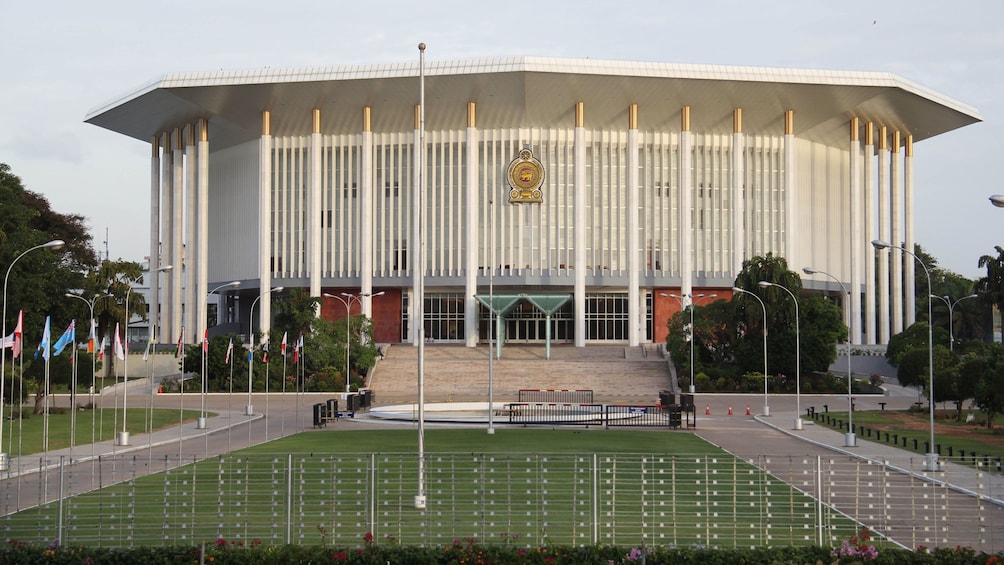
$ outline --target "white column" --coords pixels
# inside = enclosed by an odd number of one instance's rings
[[[862,269],[863,255],[866,249],[872,249],[869,241],[865,241],[862,225],[862,159],[859,132],[860,123],[858,118],[851,118],[850,124],[849,165],[850,193],[850,226],[848,236],[850,263],[850,274],[848,287],[850,294],[850,303],[845,305],[845,311],[848,319],[850,343],[860,344],[862,337],[860,316],[861,310],[861,283],[863,278]]]
[[[466,170],[465,185],[466,202],[465,206],[466,216],[464,221],[466,225],[465,288],[465,346],[474,348],[478,342],[479,327],[478,320],[478,301],[473,297],[478,291],[477,281],[479,269],[479,224],[478,219],[481,206],[478,180],[480,164],[478,157],[478,133],[476,127],[476,104],[470,101],[467,106],[466,153]],[[490,265],[486,257],[484,264]],[[490,214],[494,206],[489,206]]]
[[[375,212],[374,208],[375,190],[374,152],[372,126],[372,109],[364,106],[362,116],[362,127],[360,157],[360,192],[359,203],[360,261],[360,292],[365,295],[371,295],[373,291]],[[360,312],[367,317],[372,319],[372,301],[370,296],[364,296],[360,303]],[[320,241],[320,231],[317,239]]]
[[[195,294],[198,306],[197,311],[197,335],[203,335],[208,323],[208,310],[207,306],[209,254],[208,232],[209,222],[208,213],[209,163],[208,120],[202,119],[196,123],[196,128],[197,190],[198,197],[197,208],[197,216],[198,224],[196,238],[197,251],[193,264],[197,266],[196,285]]]
[[[639,284],[642,265],[641,258],[642,248],[640,244],[639,208],[640,204],[639,185],[639,151],[638,108],[637,104],[631,104],[628,110],[627,171],[627,238],[628,298],[628,334],[629,346],[634,347],[643,341],[645,334],[644,319],[642,315]]]
[[[913,251],[915,246],[914,235],[914,212],[913,139],[912,135],[906,135],[904,151],[904,244],[907,250]],[[904,263],[905,299],[905,306],[906,326],[908,327],[916,322],[916,295],[915,274],[916,264],[915,259]]]
[[[205,322],[198,317],[199,309],[198,305],[201,301],[196,299],[196,279],[198,250],[196,241],[197,215],[197,202],[198,196],[195,133],[194,124],[191,124],[184,129],[185,143],[185,161],[187,165],[185,169],[185,240],[183,245],[185,266],[183,277],[184,277],[183,325],[190,336],[194,335],[196,343],[203,339]]]
[[[879,128],[878,151],[878,215],[879,239],[890,243],[895,246],[896,242],[891,241],[889,218],[890,191],[889,182],[889,153],[887,137],[887,128],[883,126]],[[890,335],[890,289],[889,266],[890,259],[896,261],[901,260],[902,255],[897,253],[894,248],[891,253],[878,253],[878,285],[879,343],[887,345]]]
[[[409,333],[408,337],[414,346],[420,345],[420,334],[419,329],[424,320],[416,319],[423,310],[414,303],[420,295],[423,273],[420,272],[421,236],[420,229],[423,212],[418,204],[423,201],[419,193],[421,189],[419,180],[421,176],[424,165],[421,161],[424,152],[422,147],[421,110],[420,105],[416,105],[414,119],[414,134],[412,162],[413,168],[412,174],[413,186],[411,205],[412,216],[411,221],[411,239],[408,249],[408,261],[412,276],[411,299],[408,303]]]
[[[171,264],[174,226],[172,221],[173,198],[172,193],[174,188],[173,177],[174,170],[171,132],[165,132],[162,139],[161,180],[161,220],[162,230],[158,266]],[[173,286],[173,279],[169,276],[159,277],[163,285],[159,307],[161,318],[162,333],[168,334],[164,337],[166,343],[176,343],[180,334],[174,324],[171,309],[167,307],[171,300],[171,290]]]
[[[731,239],[732,243],[731,271],[731,279],[735,279],[742,270],[742,263],[745,259],[746,241],[746,228],[744,224],[745,210],[744,188],[745,172],[745,141],[742,129],[742,108],[736,108],[733,115],[734,119],[734,128],[732,148],[732,192],[731,196],[732,214]]]
[[[799,216],[798,196],[796,142],[793,130],[794,111],[790,109],[784,113],[784,192],[785,220],[783,241],[785,245],[784,255],[790,265],[800,265],[805,262],[799,257],[801,247],[795,244],[798,231],[797,220]]]
[[[873,345],[877,343],[875,271],[875,264],[876,252],[870,242],[876,239],[875,220],[875,187],[874,164],[874,124],[869,122],[865,125],[864,168],[864,221],[865,239],[864,243],[865,293],[865,331],[867,344]]]
[[[892,132],[890,181],[891,203],[890,217],[891,223],[891,235],[888,241],[893,245],[892,252],[891,274],[892,324],[892,335],[896,335],[902,332],[904,328],[903,301],[903,261],[904,255],[896,246],[904,243],[902,227],[903,220],[902,213],[903,203],[902,180],[902,163],[899,150],[900,138],[900,131]]]
[[[321,153],[322,139],[320,122],[321,118],[320,110],[315,108],[312,112],[312,133],[310,138],[309,157],[310,174],[308,180],[308,193],[306,207],[307,223],[307,264],[309,271],[308,276],[310,297],[321,298],[321,231],[320,226],[321,212],[320,208],[321,194]],[[315,315],[320,316],[320,302],[315,309]],[[364,166],[361,173],[361,182],[366,176]]]
[[[586,272],[586,192],[587,188],[586,171],[586,139],[584,123],[584,102],[577,102],[575,106],[574,153],[573,186],[574,194],[574,212],[575,223],[573,232],[575,241],[574,296],[574,313],[575,317],[574,326],[575,337],[574,341],[576,347],[584,347],[586,330],[585,318],[586,292],[585,278]]]
[[[692,134],[690,128],[690,107],[686,106],[681,109],[681,126],[679,156],[679,187],[680,191],[679,200],[680,204],[679,221],[679,254],[680,260],[681,294],[688,305],[693,288],[693,181]],[[682,303],[681,308],[687,305]]]
[[[160,144],[158,135],[151,138],[150,189],[150,232],[149,271],[154,274],[160,266],[160,194],[161,190],[160,179]],[[157,328],[153,335],[161,343],[166,343],[159,329],[160,316],[159,318],[160,294],[159,277],[151,277],[150,290],[150,326],[152,331]]]
[[[171,222],[173,226],[172,233],[171,264],[174,268],[166,274],[172,281],[169,300],[172,322],[172,335],[181,335],[184,322],[182,314],[183,308],[183,295],[184,249],[183,245],[184,223],[184,144],[183,133],[180,128],[176,128],[172,134],[173,140],[172,205]],[[191,343],[189,338],[193,333],[193,327],[184,328],[186,343]]]
[[[270,330],[272,293],[265,292],[272,288],[271,271],[272,250],[271,242],[271,162],[273,141],[270,131],[270,112],[266,110],[262,112],[261,136],[259,142],[258,201],[258,223],[259,227],[258,236],[258,273],[260,284],[259,292],[261,297],[259,300],[260,330],[266,334]],[[250,296],[249,305],[258,297]],[[254,321],[250,319],[250,326],[253,327]]]

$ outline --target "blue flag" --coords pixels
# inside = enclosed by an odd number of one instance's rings
[[[44,327],[41,341],[34,355],[34,359],[38,358],[40,353],[45,360],[48,360],[50,353],[50,317],[47,315]]]
[[[64,348],[74,343],[75,339],[75,320],[71,320],[71,323],[58,340],[53,345],[53,355],[57,356],[61,354]]]

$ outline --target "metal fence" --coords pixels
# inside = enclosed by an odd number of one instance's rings
[[[864,525],[889,542],[909,547],[959,545],[990,551],[1000,551],[1004,523],[999,506],[988,501],[993,492],[960,493],[925,477],[911,478],[892,466],[834,457],[763,457],[750,461],[722,455],[526,455],[433,453],[425,456],[427,508],[421,511],[413,507],[418,481],[415,454],[333,454],[227,455],[200,461],[119,456],[72,464],[60,459],[45,473],[5,479],[2,484],[0,528],[6,540],[102,546],[178,545],[218,539],[272,543],[359,545],[368,532],[378,541],[417,545],[447,545],[459,539],[533,546],[544,544],[593,544],[736,547],[819,544],[837,546]]]

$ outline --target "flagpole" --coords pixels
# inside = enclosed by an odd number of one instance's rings
[[[420,55],[419,146],[416,150],[418,178],[418,188],[416,196],[418,211],[418,231],[419,237],[416,270],[418,276],[415,305],[417,325],[415,336],[419,339],[418,349],[418,491],[414,499],[414,508],[424,511],[427,503],[425,490],[424,399],[424,281],[425,257],[424,220],[425,216],[424,203],[424,196],[425,140],[425,43],[420,43],[418,47]]]

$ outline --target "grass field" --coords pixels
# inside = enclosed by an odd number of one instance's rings
[[[484,430],[427,429],[425,479],[428,508],[422,512],[413,508],[419,482],[413,429],[307,432],[242,451],[134,479],[67,500],[5,517],[3,524],[8,539],[52,540],[58,535],[57,524],[64,523],[63,542],[90,545],[171,545],[196,543],[219,538],[244,542],[359,545],[367,532],[380,542],[419,545],[449,544],[460,538],[521,545],[594,543],[729,547],[814,544],[822,534],[824,543],[837,543],[858,529],[852,521],[744,461],[736,459],[691,434],[659,431],[500,429],[488,442]],[[133,465],[150,465],[158,462],[132,461]]]

